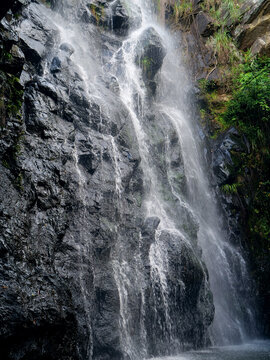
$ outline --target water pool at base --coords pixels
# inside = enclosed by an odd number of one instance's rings
[[[256,341],[249,343],[241,345],[218,347],[214,347],[199,351],[192,351],[175,356],[169,357],[155,358],[155,360],[270,360],[270,340],[262,340],[260,341]]]

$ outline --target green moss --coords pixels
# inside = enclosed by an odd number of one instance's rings
[[[0,91],[0,107],[1,127],[5,127],[4,126],[6,122],[6,118],[14,117],[21,121],[21,111],[23,100],[23,95],[24,93],[21,85],[20,84],[19,80],[16,76],[9,74],[3,73],[5,72],[0,71],[0,79],[2,84]]]
[[[231,169],[231,183],[223,185],[222,190],[226,192],[237,196],[244,205],[243,219],[247,237],[247,245],[250,250],[250,255],[255,266],[254,270],[259,284],[262,285],[265,277],[264,272],[269,275],[270,269],[258,265],[269,263],[270,257],[270,182],[269,178],[270,160],[270,100],[269,96],[270,92],[270,58],[258,58],[254,59],[250,59],[240,67],[240,70],[234,81],[235,89],[224,113],[221,117],[224,122],[229,126],[233,126],[237,128],[240,134],[244,135],[249,141],[249,153],[232,152],[233,165]],[[260,290],[264,293],[264,288]]]
[[[51,1],[49,0],[38,0],[47,7],[51,7]]]
[[[14,182],[15,187],[19,190],[22,191],[23,191],[23,176],[21,172],[20,171],[16,178]]]
[[[239,183],[234,183],[232,184],[225,184],[221,187],[223,192],[225,192],[227,194],[237,194],[238,190],[238,188],[242,185]]]
[[[99,25],[103,25],[104,28],[104,24],[102,20],[103,20],[104,16],[104,6],[102,5],[89,4],[88,7],[91,13],[95,19],[98,26]]]
[[[5,168],[10,169],[10,167],[9,163],[5,160],[4,161],[3,159],[2,164]]]
[[[138,193],[135,197],[136,202],[138,207],[141,207],[142,205],[142,197],[140,193]]]
[[[142,67],[146,70],[150,68],[152,64],[152,59],[146,56],[147,57],[142,58],[141,61]]]

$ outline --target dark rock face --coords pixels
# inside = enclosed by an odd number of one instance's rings
[[[149,28],[142,33],[138,44],[137,51],[136,63],[141,67],[143,74],[143,79],[147,87],[149,88],[153,95],[155,94],[157,85],[154,79],[157,73],[161,67],[165,56],[165,50],[159,36],[153,28]]]
[[[207,274],[204,268],[191,248],[179,236],[170,234],[169,232],[164,231],[160,234],[158,246],[166,247],[168,266],[168,293],[164,295],[164,290],[160,285],[154,283],[152,287],[147,288],[146,293],[146,297],[148,300],[146,327],[149,338],[149,346],[152,356],[156,356],[161,353],[170,354],[179,352],[179,338],[182,343],[182,348],[187,349],[204,346],[205,340],[201,335],[212,322],[213,320],[214,311],[212,295],[202,285]],[[165,296],[170,305],[167,310],[162,299]],[[167,317],[171,319],[171,328],[168,329]],[[156,309],[156,312],[151,311],[152,307]],[[195,321],[196,327],[191,326]],[[195,343],[190,339],[197,339]],[[205,289],[208,295],[205,298]],[[170,349],[165,345],[169,343]],[[155,278],[155,273],[150,275]]]
[[[214,27],[213,19],[207,14],[202,11],[201,11],[197,14],[196,18],[196,22],[195,25],[197,28],[198,33],[202,36],[207,37],[213,34],[215,28]]]
[[[94,85],[102,91],[102,98],[92,96],[92,83],[87,90],[82,75],[74,60],[75,48],[61,39],[58,27],[41,5],[33,3],[23,12],[19,24],[14,20],[2,22],[1,42],[13,57],[0,62],[1,72],[10,71],[21,79],[17,91],[24,90],[23,108],[18,101],[16,112],[10,113],[5,102],[1,110],[0,163],[0,287],[0,338],[1,352],[5,359],[83,360],[88,359],[127,359],[123,348],[121,320],[123,309],[121,290],[123,286],[121,255],[127,264],[132,286],[128,287],[128,305],[131,310],[130,323],[135,343],[140,347],[141,335],[141,305],[144,300],[148,316],[145,325],[149,354],[164,353],[168,336],[159,327],[160,322],[166,324],[165,313],[159,300],[162,289],[152,278],[149,257],[160,221],[157,217],[145,217],[142,204],[147,189],[140,164],[140,155],[129,113],[120,101],[117,79],[108,79],[97,64],[94,75],[99,79]],[[185,245],[182,239],[165,232],[159,236],[168,254],[168,284],[169,318],[177,317],[172,329],[175,349],[189,342],[189,346],[203,346],[207,337],[207,329],[213,318],[213,305],[207,281],[207,273],[200,259],[199,251]],[[65,18],[70,19],[73,11],[73,25],[83,22],[86,38],[93,43],[92,49],[103,66],[122,43],[115,35],[126,35],[127,31],[139,23],[140,16],[130,17],[119,0],[111,7],[111,1],[83,1],[72,7],[72,2],[53,1],[52,5],[59,12],[66,10]],[[142,35],[138,52],[140,58],[147,58],[152,62],[149,68],[142,67],[144,80],[154,94],[157,83],[156,76],[166,53],[158,36],[151,28]],[[164,120],[164,133],[155,127],[155,110],[150,109],[144,120],[152,133],[164,137],[167,132],[170,144],[168,152],[171,156],[171,166],[174,172],[183,172],[183,166],[175,134],[168,131]],[[91,4],[105,7],[107,15],[112,9],[113,28],[104,33],[94,24]],[[190,214],[174,212],[180,223],[192,224],[190,232],[196,249],[196,225]],[[165,143],[157,141],[150,151],[159,151],[164,157],[166,152]],[[172,180],[174,188],[184,189],[184,179],[179,180],[176,175]],[[155,166],[163,177],[165,165],[157,157]],[[161,313],[157,319],[152,307],[156,305]],[[121,187],[117,182],[116,173],[121,172]],[[141,275],[140,284],[137,278],[138,267]],[[145,290],[145,300],[141,292],[142,283]]]
[[[235,128],[232,128],[225,133],[217,140],[214,148],[213,161],[213,169],[217,180],[218,186],[229,182],[230,180],[232,166],[233,168],[232,152],[241,152],[246,151],[248,143],[244,143],[243,139]]]
[[[220,187],[232,184],[235,180],[235,172],[238,165],[233,158],[233,154],[246,153],[248,154],[249,150],[249,144],[245,137],[239,135],[238,131],[234,128],[232,128],[220,136],[215,142],[213,149],[213,158],[212,165],[216,184]],[[244,204],[242,204],[240,198],[236,194],[224,191],[221,191],[219,198],[221,199],[222,206],[225,212],[228,223],[228,227],[230,231],[230,239],[233,244],[240,245],[240,239],[243,238],[243,232],[241,229],[241,224],[242,222],[241,217],[244,210]]]
[[[111,31],[119,36],[126,36],[130,30],[138,27],[141,23],[141,16],[140,9],[134,4],[127,5],[124,0],[82,0],[78,1],[76,6],[71,2],[66,2],[62,0],[53,0],[51,3],[53,9],[69,17],[72,22],[74,21],[74,11],[76,11],[78,16],[76,20],[89,24],[93,24],[107,31]]]
[[[237,41],[240,48],[246,50],[251,47],[252,54],[267,55],[269,56],[270,41],[269,38],[270,10],[269,1],[265,0],[260,0],[255,2],[253,1],[245,1],[241,8],[242,18],[241,23],[236,27],[234,31],[234,35]]]
[[[26,5],[31,1],[29,0],[7,0],[1,5],[0,12],[0,19],[1,19],[5,16],[9,9],[15,12],[19,10],[20,9],[22,5]]]

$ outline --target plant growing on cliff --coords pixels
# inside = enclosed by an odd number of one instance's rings
[[[88,7],[91,13],[95,19],[98,26],[101,25],[102,25],[102,21],[104,17],[104,6],[102,5],[89,4]]]
[[[228,123],[237,127],[246,134],[254,148],[260,148],[264,145],[268,144],[269,138],[268,134],[270,122],[270,76],[270,58],[265,59],[258,59],[252,60],[249,64],[243,65],[243,72],[235,81],[235,85],[238,85],[236,90],[233,95],[233,99],[229,102],[227,110],[224,115],[224,120]]]
[[[216,58],[219,65],[223,65],[230,66],[241,61],[241,55],[237,48],[236,47],[231,37],[227,31],[220,29],[214,35],[210,37],[207,43],[208,47],[211,47],[213,50]]]
[[[193,5],[192,1],[188,0],[176,0],[174,4],[173,11],[175,20],[178,21],[182,18],[184,19],[192,15],[194,10],[193,9]]]
[[[240,73],[236,78],[234,82],[236,88],[224,114],[223,119],[228,125],[237,127],[240,133],[244,134],[248,138],[250,145],[250,153],[243,156],[239,154],[241,165],[235,175],[245,179],[245,185],[243,194],[247,195],[250,199],[248,210],[248,219],[249,239],[252,248],[256,251],[256,244],[260,243],[260,251],[269,251],[270,217],[270,183],[269,179],[270,155],[270,57],[251,59],[240,67]]]
[[[243,2],[243,0],[206,0],[201,4],[201,8],[211,16],[215,21],[217,26],[221,26],[224,27],[227,23],[231,21],[235,22],[240,16],[240,9],[241,5]]]
[[[222,186],[222,190],[227,194],[236,194],[238,190],[238,188],[242,185],[238,183],[234,183],[232,184],[225,184]]]

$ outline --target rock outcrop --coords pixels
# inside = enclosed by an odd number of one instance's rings
[[[143,75],[143,79],[147,87],[152,95],[155,95],[157,85],[154,79],[161,67],[165,56],[165,50],[159,36],[153,28],[149,28],[143,32],[139,40],[136,51],[137,56],[135,60],[142,70]]]
[[[192,9],[179,19],[177,24],[182,30],[182,43],[185,53],[185,60],[191,71],[195,87],[194,92],[201,110],[202,126],[208,135],[210,154],[208,160],[211,164],[214,172],[213,185],[217,190],[230,230],[229,238],[234,245],[245,248],[246,255],[255,280],[254,285],[254,295],[260,308],[260,320],[265,334],[269,335],[269,311],[267,305],[269,301],[269,287],[265,287],[265,279],[269,274],[269,254],[266,249],[267,237],[261,241],[253,241],[250,221],[250,210],[255,197],[254,193],[255,173],[260,174],[261,169],[256,160],[248,166],[243,167],[243,159],[249,157],[252,151],[252,147],[243,134],[239,134],[235,128],[223,130],[223,126],[219,122],[220,116],[227,109],[225,105],[233,94],[232,75],[244,52],[249,50],[252,58],[270,56],[270,28],[269,23],[270,5],[268,0],[247,0],[239,3],[239,9],[236,5],[231,14],[224,2],[217,1],[215,11],[209,7],[210,2],[203,1],[192,1]],[[171,19],[173,12],[171,6],[176,2],[167,0],[168,19]],[[219,134],[215,140],[209,138],[214,136]],[[231,54],[231,60],[225,54]],[[254,255],[255,247],[258,254]],[[197,83],[202,80],[199,87]],[[256,219],[252,222],[256,224]],[[252,216],[256,218],[256,214]]]
[[[140,344],[145,341],[149,355],[166,353],[169,327],[160,295],[162,290],[157,278],[156,285],[151,274],[149,256],[160,219],[144,215],[143,201],[147,190],[142,170],[140,154],[129,112],[120,100],[117,79],[109,77],[106,71],[111,65],[112,54],[121,56],[120,47],[129,30],[140,25],[140,15],[136,8],[128,13],[123,1],[70,1],[64,2],[51,0],[52,8],[62,14],[62,20],[40,4],[33,2],[23,11],[18,19],[12,16],[1,22],[1,82],[0,105],[1,126],[0,145],[0,261],[0,345],[4,359],[81,359],[128,359],[129,355],[125,346],[126,326],[131,330],[133,347],[141,350]],[[177,318],[173,326],[175,348],[203,346],[208,340],[208,328],[213,318],[214,309],[206,271],[196,244],[197,225],[186,208],[180,221],[191,225],[190,237],[193,241],[189,247],[182,238],[163,232],[159,237],[168,254],[168,314],[171,319]],[[142,80],[151,88],[148,112],[143,119],[156,139],[166,134],[154,124],[155,114],[150,101],[157,85],[156,76],[165,55],[160,39],[151,27],[142,34],[140,56],[150,58],[151,67],[142,67]],[[183,170],[177,142],[171,129],[168,153],[172,153],[172,166],[175,172]],[[165,157],[165,143],[154,142],[150,151],[158,151]],[[165,174],[164,163],[155,158],[157,170]],[[64,25],[68,28],[72,23],[70,40],[61,31]],[[82,60],[90,79],[75,60]],[[72,36],[82,36],[83,49]],[[172,213],[178,218],[178,210],[172,201]],[[157,319],[153,306],[158,306],[159,314]],[[168,180],[163,191],[168,191]],[[165,327],[160,330],[160,320]],[[113,26],[106,27],[110,20]]]
[[[240,48],[244,50],[251,49],[252,54],[270,55],[270,6],[269,1],[265,0],[258,1],[246,1],[241,9],[243,18],[240,24],[235,28],[234,35],[238,42]]]

